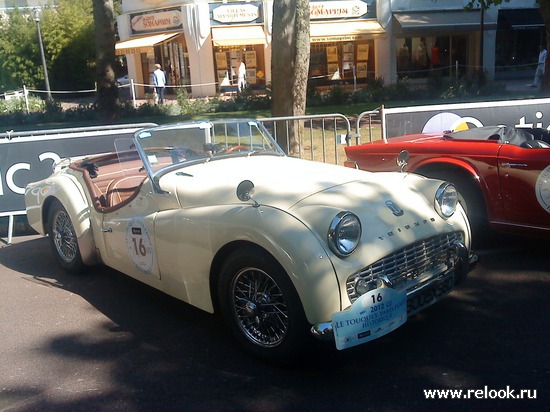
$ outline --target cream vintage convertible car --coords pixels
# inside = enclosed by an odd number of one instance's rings
[[[207,312],[219,312],[229,327],[248,350],[264,358],[282,360],[300,352],[311,335],[333,340],[339,350],[375,339],[402,325],[408,316],[434,303],[453,289],[471,268],[470,229],[453,184],[404,173],[373,173],[293,158],[285,155],[261,123],[252,119],[184,123],[139,130],[132,139],[117,139],[113,153],[61,160],[55,164],[52,176],[27,186],[25,196],[28,220],[39,233],[48,235],[61,268],[78,273],[85,265],[104,264]]]

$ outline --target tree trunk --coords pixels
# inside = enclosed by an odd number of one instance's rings
[[[96,54],[96,60],[97,104],[99,114],[102,120],[109,122],[116,120],[118,109],[117,111],[118,89],[116,83],[116,77],[114,69],[115,65],[115,30],[113,0],[93,0],[93,8],[95,32]]]
[[[309,0],[277,0],[273,2],[272,57],[272,113],[273,117],[284,116],[300,116],[305,114],[310,52],[309,21]],[[299,142],[303,132],[303,125],[299,121],[289,122],[288,128],[284,125],[277,125],[277,141],[288,154],[298,154],[300,150]]]

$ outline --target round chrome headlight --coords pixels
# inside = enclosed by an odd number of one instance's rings
[[[339,212],[331,222],[328,233],[328,243],[331,250],[340,257],[346,257],[353,253],[360,241],[362,231],[361,224],[358,217],[354,214],[350,212]]]
[[[452,216],[456,210],[458,202],[458,192],[455,186],[452,183],[446,182],[440,186],[436,192],[435,199],[435,208],[439,215],[445,219],[446,219]]]

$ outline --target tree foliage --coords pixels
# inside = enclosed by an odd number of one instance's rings
[[[94,88],[94,58],[95,54],[93,34],[92,0],[56,0],[55,5],[51,3],[44,7],[39,14],[42,37],[45,52],[50,83],[53,90],[77,90],[83,88]],[[44,78],[39,47],[37,28],[31,10],[15,8],[0,18],[0,90],[20,89],[24,85],[30,88],[44,89]]]
[[[480,7],[484,10],[486,10],[493,5],[497,6],[498,5],[502,4],[504,2],[508,2],[511,0],[469,0],[468,5],[467,3],[466,8],[476,8]]]
[[[14,10],[5,15],[0,15],[0,90],[9,90],[20,89],[24,83],[31,87],[36,87],[43,78],[43,74],[41,70],[39,50],[37,33],[34,21],[27,16],[23,14],[18,10]]]
[[[94,47],[93,31],[94,23],[92,15],[92,5],[90,0],[60,0],[57,7],[44,9],[44,22],[41,26],[45,36],[48,35],[48,43],[45,43],[46,52],[51,62],[50,80],[53,87],[60,90],[94,89],[94,73],[93,69],[95,56]]]

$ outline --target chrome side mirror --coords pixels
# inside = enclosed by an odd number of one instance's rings
[[[243,202],[248,202],[246,201],[252,200],[254,203],[254,207],[259,207],[259,205],[252,197],[254,193],[254,187],[255,187],[252,181],[248,180],[245,180],[240,183],[237,187],[236,193],[239,200]]]

